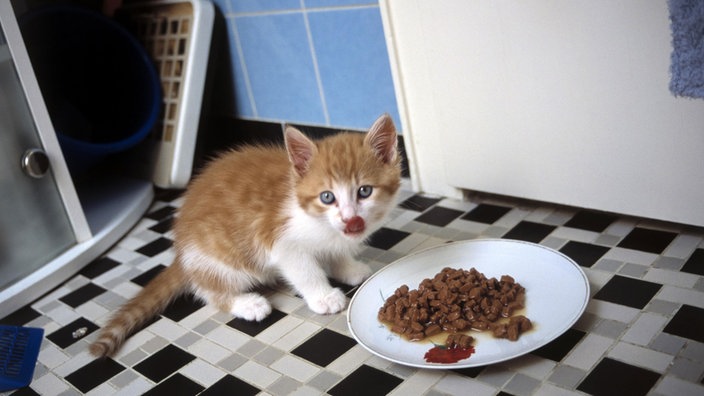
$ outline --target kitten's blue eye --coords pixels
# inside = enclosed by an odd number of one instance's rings
[[[361,186],[358,190],[358,196],[361,198],[367,198],[371,195],[373,191],[373,187],[368,185],[364,185],[366,186]]]
[[[335,202],[335,197],[333,193],[329,191],[324,191],[319,196],[322,203],[329,205]]]

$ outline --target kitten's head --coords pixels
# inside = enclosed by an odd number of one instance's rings
[[[312,141],[295,128],[288,126],[285,131],[286,148],[291,162],[295,180],[295,193],[301,207],[305,212],[353,240],[361,240],[377,229],[395,203],[395,197],[400,185],[401,166],[397,146],[397,135],[393,122],[389,116],[385,114],[375,121],[368,133],[364,134],[351,132],[338,134],[318,141]]]

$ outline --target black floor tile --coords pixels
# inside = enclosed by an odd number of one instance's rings
[[[652,298],[660,289],[662,285],[656,283],[615,275],[612,279],[607,282],[594,296],[593,298],[639,309],[644,308]]]
[[[367,242],[368,246],[375,247],[381,249],[387,250],[389,249],[410,235],[410,233],[398,230],[382,227],[371,235]]]
[[[452,209],[439,206],[436,206],[417,217],[415,220],[416,221],[441,227],[443,227],[461,216],[464,212]]]
[[[73,308],[75,308],[94,298],[95,297],[100,295],[107,290],[93,283],[89,283],[58,299]]]
[[[564,225],[568,227],[586,230],[596,232],[602,232],[618,218],[617,216],[601,212],[584,210],[577,213],[566,223]]]
[[[589,374],[579,385],[577,389],[588,394],[597,395],[607,395],[622,396],[627,395],[634,396],[647,395],[660,376],[659,374],[651,371],[608,358],[604,358]]]
[[[155,225],[149,228],[149,230],[159,233],[163,234],[171,230],[173,225],[174,219],[174,217],[168,217],[161,221]]]
[[[142,395],[157,396],[155,395],[164,396],[185,396],[196,395],[203,391],[204,387],[179,373],[177,373]],[[224,394],[240,394],[233,389],[228,393]]]
[[[688,305],[683,305],[664,328],[664,332],[704,343],[704,309]]]
[[[162,252],[170,248],[173,244],[172,240],[167,238],[161,237],[147,244],[136,250],[139,253],[149,257],[153,257]]]
[[[511,211],[511,207],[507,207],[489,204],[479,204],[478,206],[468,213],[462,217],[462,219],[477,222],[488,224],[493,224],[507,213]]]
[[[345,284],[333,279],[330,278],[328,279],[332,287],[338,288],[342,290],[346,295],[356,287],[357,285],[354,286]]]
[[[660,254],[663,252],[676,236],[676,233],[669,232],[636,227],[618,244],[619,247],[642,251],[651,253]]]
[[[420,195],[415,195],[403,201],[399,206],[402,208],[422,212],[434,205],[442,199],[425,197]]]
[[[541,241],[557,227],[554,226],[543,224],[526,221],[522,221],[506,233],[502,238],[509,239],[513,239],[537,243]]]
[[[240,379],[231,375],[227,375],[209,387],[199,395],[202,396],[218,396],[232,394],[236,394],[239,396],[252,396],[257,395],[261,390]]]
[[[190,294],[186,294],[177,298],[167,306],[162,315],[176,322],[180,321],[194,312],[205,306],[204,303]]]
[[[120,263],[106,256],[94,261],[87,266],[82,269],[79,273],[89,279],[93,279],[103,274],[120,265]]]
[[[155,192],[155,201],[170,202],[181,197],[185,191],[184,189],[165,189],[157,188]]]
[[[41,314],[33,309],[28,305],[24,307],[17,310],[11,314],[1,319],[0,320],[0,324],[18,326],[22,326],[31,321],[41,316]]]
[[[685,272],[699,275],[704,276],[704,249],[700,248],[695,250],[693,254],[689,258],[681,269],[681,271]]]
[[[548,359],[552,360],[559,363],[587,333],[574,329],[568,329],[567,331],[549,343],[532,352],[532,354]]]
[[[174,373],[187,364],[196,358],[189,353],[175,346],[170,344],[152,355],[135,366],[134,369],[146,377],[155,382],[159,382]]]
[[[40,396],[40,394],[33,390],[31,387],[27,386],[28,387],[21,388],[11,393],[12,396]]]
[[[96,359],[85,366],[66,376],[65,379],[80,391],[85,393],[103,383],[123,371],[125,367],[110,358],[106,358],[104,359]]]
[[[177,208],[170,206],[166,206],[152,212],[146,214],[144,217],[154,220],[160,221],[166,218],[171,217],[175,214]]]
[[[271,314],[259,322],[253,321],[249,321],[239,318],[235,318],[228,322],[227,325],[253,337],[255,336],[275,323],[286,316],[286,313],[280,311],[273,308]]]
[[[352,338],[346,336],[328,329],[323,329],[305,342],[293,350],[292,353],[322,367],[326,366],[357,344]]]
[[[64,349],[98,329],[98,326],[82,317],[77,319],[65,326],[57,330],[45,337],[61,348]]]
[[[159,264],[138,276],[130,280],[134,283],[143,287],[147,284],[162,271],[166,268],[166,266]]]
[[[488,366],[481,366],[477,367],[474,367],[458,369],[453,369],[452,371],[461,375],[466,376],[471,378],[475,378]]]
[[[605,254],[611,249],[607,247],[574,241],[568,241],[559,251],[573,259],[578,265],[585,267],[590,267],[594,264]]]
[[[366,365],[362,365],[332,388],[327,391],[331,396],[354,396],[363,395],[367,396],[378,395],[386,395],[401,383],[402,379]]]

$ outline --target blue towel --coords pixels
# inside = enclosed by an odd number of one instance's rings
[[[671,56],[671,64],[670,71],[671,75],[670,90],[675,96],[682,96],[694,98],[704,98],[704,0],[668,0],[672,35],[673,50]]]

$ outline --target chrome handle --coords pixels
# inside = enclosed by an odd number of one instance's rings
[[[21,161],[21,165],[24,172],[29,176],[33,178],[43,178],[50,169],[50,163],[49,158],[43,150],[37,148],[27,149],[23,155]]]

